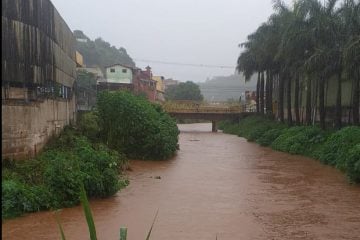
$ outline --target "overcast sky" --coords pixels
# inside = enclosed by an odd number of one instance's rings
[[[229,75],[235,72],[236,60],[241,50],[237,45],[245,41],[248,34],[252,32],[273,13],[272,0],[74,0],[70,1],[58,0],[51,0],[61,15],[72,30],[82,30],[87,36],[93,40],[99,36],[118,48],[123,46],[135,61],[137,66],[143,68],[148,65],[152,66],[153,74],[184,81],[189,80],[197,82],[201,82],[214,76]],[[147,60],[193,64],[215,65],[222,66],[233,66],[234,68],[211,68],[175,65],[137,61],[139,60]],[[287,4],[292,0],[286,0]]]

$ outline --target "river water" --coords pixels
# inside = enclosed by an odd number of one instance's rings
[[[181,240],[185,239],[204,240],[217,239],[221,240],[274,239],[360,239],[360,187],[348,184],[345,175],[331,167],[325,166],[314,160],[307,158],[274,151],[257,145],[237,136],[211,132],[211,123],[180,125],[180,149],[176,157],[168,161],[151,162],[141,161],[131,161],[131,169],[128,173],[131,184],[111,198],[90,201],[94,216],[98,239],[106,240],[119,239],[119,227],[128,227],[128,240],[144,240],[157,211],[158,213],[151,236],[155,240]],[[2,222],[2,238],[18,240],[29,239],[59,239],[60,236],[53,212],[41,212]],[[88,239],[87,227],[81,207],[62,209],[60,216],[67,239],[79,240]]]

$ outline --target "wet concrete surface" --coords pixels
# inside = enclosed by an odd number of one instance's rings
[[[98,239],[119,239],[119,229],[123,226],[128,227],[128,240],[144,240],[158,209],[158,215],[150,238],[155,240],[212,239],[227,240],[265,239],[360,239],[360,187],[349,184],[344,174],[335,169],[308,158],[274,151],[233,135],[211,132],[211,123],[180,125],[180,150],[172,160],[155,162],[132,160],[129,175],[130,185],[110,198],[90,201],[97,229]],[[2,239],[59,239],[60,236],[53,212],[40,212],[26,215],[12,220],[2,221]],[[60,216],[67,239],[89,239],[86,223],[81,206],[61,210]]]

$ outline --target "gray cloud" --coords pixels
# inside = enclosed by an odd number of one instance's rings
[[[71,1],[57,0],[51,0],[55,6],[72,30],[79,29],[91,38],[101,37],[117,47],[124,46],[132,58],[136,59],[155,60],[170,62],[234,66],[240,51],[238,44],[246,40],[247,35],[254,31],[262,22],[266,21],[272,12],[272,0],[266,0],[144,0],[75,0]],[[154,75],[162,75],[183,81],[190,80],[198,82],[205,81],[207,77],[222,75],[231,75],[236,69],[209,68],[160,64],[135,61],[138,67],[152,66]],[[290,4],[290,0],[284,1]]]

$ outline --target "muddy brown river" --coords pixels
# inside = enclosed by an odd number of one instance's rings
[[[90,201],[96,224],[98,239],[107,240],[119,239],[119,227],[124,226],[128,227],[128,240],[144,240],[158,209],[158,215],[150,238],[156,240],[183,240],[187,239],[200,240],[218,240],[277,239],[360,239],[360,187],[348,184],[345,175],[331,167],[325,166],[314,160],[305,157],[290,155],[259,146],[236,136],[211,132],[211,124],[198,124],[180,125],[180,149],[176,157],[168,161],[155,162],[131,161],[132,171],[129,171],[130,185],[110,198]],[[2,221],[2,238],[10,240],[37,239],[59,239],[60,236],[53,212],[32,213],[12,220]],[[86,222],[81,207],[62,209],[60,215],[67,239],[75,240],[89,239]]]

